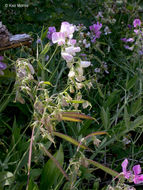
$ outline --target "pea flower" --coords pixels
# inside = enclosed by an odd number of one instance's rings
[[[90,66],[91,64],[91,62],[89,61],[80,61],[80,64],[82,68],[85,68]]]
[[[58,43],[59,46],[63,45],[64,43],[65,45],[65,37],[64,33],[60,32],[54,32],[52,35],[52,42],[54,43]]]
[[[122,171],[124,172],[122,172],[125,178],[127,179],[131,179],[131,181],[132,181],[136,184],[138,184],[143,183],[143,174],[139,174],[141,173],[141,169],[140,165],[137,165],[133,166],[133,172],[131,171],[127,171],[128,160],[126,158],[122,163]]]
[[[73,56],[70,54],[65,52],[61,52],[61,56],[64,57],[62,58],[68,62],[71,62],[73,60]]]
[[[40,44],[41,43],[41,39],[39,37],[36,42],[38,44]]]
[[[94,24],[89,27],[90,31],[91,31],[93,36],[92,35],[92,40],[90,40],[94,43],[95,43],[97,38],[100,38],[101,32],[100,30],[102,26],[102,23],[101,25],[98,21],[97,24]]]
[[[139,184],[143,182],[143,174],[140,174],[141,173],[141,168],[140,165],[136,165],[133,167],[133,170],[135,175],[133,180],[135,184]],[[139,174],[140,174],[140,175]]]
[[[72,39],[74,31],[75,31],[75,29],[74,25],[71,24],[67,22],[62,22],[60,32],[64,33],[65,37],[69,37],[67,38]]]
[[[61,56],[68,62],[72,61],[73,59],[73,55],[74,57],[76,52],[80,52],[81,51],[80,47],[77,47],[71,46],[66,48],[65,49],[65,50],[61,52]]]
[[[136,28],[136,27],[141,25],[141,20],[139,19],[135,19],[133,22],[134,27]]]
[[[54,27],[49,27],[48,30],[47,34],[47,38],[50,40],[52,40],[52,35],[55,31],[56,33],[56,28]]]

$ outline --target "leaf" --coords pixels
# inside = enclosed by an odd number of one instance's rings
[[[99,85],[97,82],[95,82],[100,96],[103,98],[104,98],[104,94],[103,94]]]
[[[130,90],[135,84],[137,80],[137,76],[134,76],[133,78],[128,81],[127,82],[126,86],[126,90]]]
[[[81,122],[83,121],[74,117],[69,116],[71,117],[63,117],[62,115],[61,120],[62,120],[76,122]]]
[[[42,81],[39,83],[44,84],[46,84],[52,86],[53,88],[53,85],[48,81]]]
[[[84,145],[80,145],[80,143],[76,140],[71,137],[61,133],[57,132],[53,132],[54,135],[66,140],[75,145],[78,146],[83,149],[88,149],[86,150],[93,151],[91,149]]]
[[[137,114],[141,109],[142,107],[142,99],[140,96],[137,100],[132,102],[131,107],[131,113],[133,116]]]
[[[84,100],[68,100],[65,102],[70,103],[77,103],[75,104],[83,103],[86,101]]]
[[[42,42],[43,41],[47,34],[48,30],[47,28],[44,33],[44,27],[42,30],[41,37]]]
[[[127,111],[127,108],[125,106],[124,111],[124,115],[125,125],[128,130],[130,126],[130,117]]]
[[[109,116],[109,108],[107,107],[106,111],[103,106],[101,109],[101,116],[102,122],[104,126],[104,127],[107,131],[109,124],[109,119],[110,121]]]
[[[42,52],[41,51],[40,55],[44,55],[48,52],[50,48],[50,44],[48,43],[47,43],[44,48]]]
[[[39,190],[38,186],[34,183],[33,179],[31,178],[27,189],[25,190]]]
[[[100,132],[94,132],[90,134],[85,137],[86,138],[98,135],[104,135],[109,133],[102,131],[98,131]]]
[[[62,112],[62,116],[66,116],[70,117],[71,116],[72,117],[85,119],[94,120],[94,118],[90,116],[80,113],[72,112]]]
[[[120,176],[119,175],[119,173],[101,164],[95,161],[88,159],[86,159],[89,163],[93,165],[107,173],[113,176],[114,177]]]
[[[114,90],[108,97],[108,98],[104,106],[105,108],[109,107],[109,109],[116,104],[119,100],[119,93],[120,91],[118,90]]]
[[[52,186],[56,186],[61,178],[62,177],[61,170],[62,167],[64,162],[64,157],[62,145],[60,145],[60,147],[58,151],[54,154],[54,156],[51,155],[42,144],[41,145],[40,143],[41,147],[44,151],[50,158],[46,164],[45,165],[42,172],[40,184],[40,190],[46,190],[51,189]]]

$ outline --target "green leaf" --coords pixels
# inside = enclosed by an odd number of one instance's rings
[[[125,125],[128,130],[130,126],[130,117],[127,111],[127,108],[125,106],[124,111],[124,115]]]
[[[104,126],[104,127],[107,131],[109,124],[109,119],[110,121],[109,116],[109,108],[107,107],[106,111],[103,106],[101,109],[101,116],[102,122]]]
[[[44,27],[42,30],[41,36],[41,40],[45,40],[43,39],[46,37],[48,30],[47,28],[44,33]]]
[[[86,159],[89,163],[93,165],[107,173],[113,176],[114,177],[120,176],[119,175],[119,173],[101,164],[95,161],[88,159]]]
[[[29,182],[28,188],[25,190],[39,190],[38,186],[34,183],[33,179],[31,178]]]
[[[93,151],[91,149],[84,145],[82,145],[76,140],[71,137],[61,133],[57,132],[53,132],[54,135],[66,140],[75,145],[78,146],[83,149],[87,149],[91,151]]]
[[[56,186],[61,178],[63,176],[61,172],[57,167],[55,163],[52,159],[49,159],[47,163],[45,165],[42,172],[40,184],[40,190],[47,190],[51,188],[52,186]],[[54,158],[59,162],[62,167],[64,162],[64,157],[62,145],[60,145],[60,147],[58,151],[54,154]]]
[[[94,120],[94,118],[84,114],[75,112],[62,112],[62,116],[74,117],[84,119]]]
[[[41,51],[40,55],[44,55],[48,52],[50,48],[50,44],[48,43],[47,43],[44,48],[42,52]]]
[[[126,86],[126,90],[130,90],[135,84],[137,80],[137,76],[134,76],[133,78],[128,81],[127,82]]]
[[[142,107],[142,99],[140,96],[137,100],[132,102],[131,107],[131,113],[133,116],[137,114],[141,109]]]
[[[68,100],[65,102],[70,103],[77,103],[75,104],[83,103],[86,101],[84,100]]]

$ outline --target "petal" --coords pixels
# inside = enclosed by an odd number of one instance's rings
[[[141,169],[140,165],[135,165],[133,168],[134,174],[137,175],[141,173]]]
[[[74,57],[70,54],[65,52],[61,52],[61,55],[63,58],[64,59],[68,62],[71,62],[73,58]]]
[[[91,64],[91,62],[89,61],[81,61],[80,63],[81,67],[85,68],[90,66]]]
[[[122,165],[121,163],[123,173],[126,173],[127,171],[128,160],[126,158],[122,163]]]
[[[141,175],[135,175],[133,180],[135,184],[138,184],[143,183],[143,174]]]
[[[54,32],[52,35],[52,42],[54,43],[58,43],[58,45],[63,45],[65,42],[65,37],[64,33],[58,32]]]
[[[0,61],[2,61],[4,59],[3,56],[0,56]]]
[[[7,65],[5,63],[1,62],[0,63],[0,70],[3,70],[7,68]]]

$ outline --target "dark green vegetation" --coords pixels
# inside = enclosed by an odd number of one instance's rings
[[[128,38],[132,37],[133,29],[129,29],[128,24],[133,25],[133,19],[138,18],[143,19],[142,8],[141,1],[125,1],[99,0],[95,1],[89,0],[54,0],[32,1],[28,0],[24,2],[19,0],[14,2],[6,2],[1,6],[0,19],[7,27],[12,34],[23,33],[30,34],[33,38],[33,42],[31,46],[8,50],[0,53],[4,56],[4,60],[8,67],[3,76],[0,76],[0,190],[26,190],[48,190],[95,190],[106,189],[109,184],[115,187],[116,183],[111,181],[118,173],[122,172],[121,165],[122,161],[127,157],[132,166],[139,163],[143,168],[143,102],[143,55],[139,55],[137,47],[133,52],[125,49],[121,38]],[[55,52],[53,57],[48,63],[45,71],[44,69],[47,62],[44,61],[47,54],[51,57],[57,45],[50,46],[46,45],[49,41],[46,36],[49,27],[54,25],[59,32],[60,26],[63,20],[75,25],[84,24],[87,28],[94,23],[101,22],[104,27],[107,26],[111,29],[111,34],[105,35],[103,29],[100,39],[97,40],[97,45],[93,45],[88,49],[82,47],[90,60],[93,66],[85,69],[84,73],[86,77],[85,86],[80,90],[75,89],[75,93],[71,93],[69,89],[71,85],[68,78],[69,69],[66,63],[61,57],[59,47]],[[23,62],[17,62],[19,58],[33,65],[35,72],[33,81],[26,76],[22,81],[18,77],[16,71],[22,66]],[[59,115],[60,111],[73,111],[71,110],[79,111],[96,119],[84,118],[83,122],[76,122],[68,121]],[[68,94],[77,102],[70,102],[69,107],[63,106],[62,97],[66,97],[69,102]],[[27,4],[29,8],[18,8],[6,7],[5,4],[18,4]],[[92,135],[80,144],[81,139],[95,132],[101,132],[101,131],[109,133],[102,135],[98,134]],[[84,107],[79,97],[82,93],[82,100],[87,100],[92,106]],[[33,138],[31,159],[29,151],[30,142]],[[42,38],[42,46],[36,43],[37,38]],[[142,184],[133,187],[139,190],[143,188]],[[97,15],[102,11],[103,17],[98,20]],[[101,72],[97,73],[93,72],[95,68],[100,68]],[[52,121],[47,120],[49,114],[53,114]],[[108,73],[104,67],[104,62],[106,62],[108,67]],[[92,82],[92,87],[89,88],[88,80]],[[82,115],[78,115],[76,119],[82,119]],[[82,146],[78,152],[76,147],[81,145]],[[39,85],[39,81],[48,81],[46,82]],[[75,108],[78,102],[79,107]],[[29,69],[25,70],[28,74]],[[93,165],[92,160],[96,161]],[[22,91],[19,87],[23,87]],[[32,137],[32,129],[34,133]],[[92,151],[86,148],[89,147]]]

